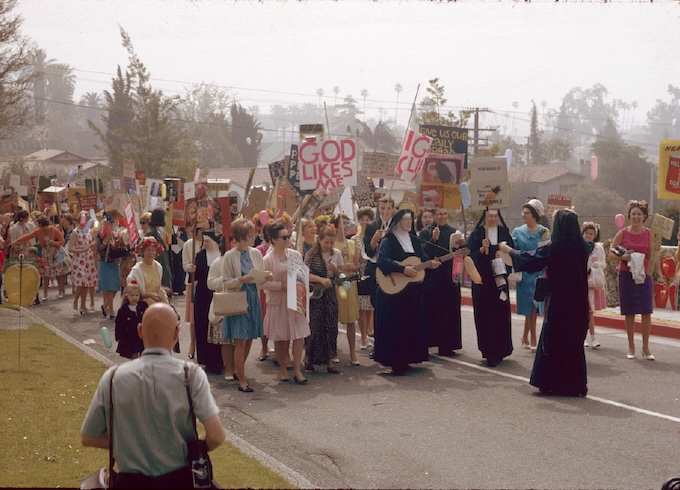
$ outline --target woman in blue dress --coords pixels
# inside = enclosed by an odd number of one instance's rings
[[[536,327],[537,314],[543,314],[543,302],[535,302],[534,295],[537,278],[542,276],[542,271],[530,273],[523,270],[521,279],[516,286],[516,313],[525,316],[524,330],[521,341],[523,347],[535,351],[537,346]],[[538,222],[544,210],[542,203],[536,199],[532,199],[522,206],[522,213],[523,225],[514,229],[512,233],[512,239],[516,250],[523,251],[536,250],[541,242],[545,242],[550,239],[550,230]]]
[[[222,261],[222,278],[224,291],[246,291],[248,306],[246,314],[225,317],[223,321],[222,337],[235,340],[234,358],[235,374],[234,378],[238,380],[238,390],[244,392],[253,392],[245,377],[245,362],[250,351],[252,340],[261,337],[263,333],[263,320],[258,289],[255,279],[251,274],[252,270],[265,271],[262,254],[253,247],[255,237],[257,233],[255,226],[251,221],[241,218],[234,221],[231,226],[232,237],[238,242],[237,246],[227,252]]]

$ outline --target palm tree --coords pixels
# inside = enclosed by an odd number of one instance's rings
[[[366,115],[366,108],[365,104],[366,102],[366,98],[369,94],[367,90],[366,89],[362,89],[361,91],[361,95],[363,99],[364,118],[363,118],[365,123]]]
[[[53,63],[47,67],[47,91],[50,99],[63,102],[72,102],[76,82],[76,78],[70,65],[61,63]]]
[[[333,89],[334,95],[335,93],[334,102],[334,106],[337,106],[337,97],[340,91],[340,90],[339,86],[334,86]]]
[[[635,101],[633,101],[630,106],[632,108],[631,123],[630,121],[631,133],[632,133],[634,122],[635,109],[638,107],[638,103]]]
[[[515,110],[515,113],[513,113],[513,116],[511,128],[511,134],[514,135],[514,127],[516,115],[516,111],[519,106],[518,102],[513,100],[512,105]]]
[[[42,49],[37,49],[34,53],[31,70],[34,75],[34,82],[33,89],[35,100],[35,112],[37,124],[44,124],[46,115],[45,102],[47,95],[47,79],[46,74],[49,66],[56,62],[56,59],[47,59],[46,51]]]
[[[396,92],[397,93],[395,111],[395,126],[397,123],[398,107],[400,94],[403,89],[402,85],[398,83],[394,86],[395,93]]]
[[[317,89],[316,93],[319,99],[319,106],[321,106],[321,98],[322,98],[324,94],[324,90],[322,88],[318,88],[320,89]]]
[[[85,106],[89,108],[101,108],[101,95],[96,92],[88,92],[81,96],[80,104]]]

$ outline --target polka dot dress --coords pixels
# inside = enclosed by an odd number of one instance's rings
[[[87,251],[74,254],[72,269],[72,276],[74,287],[95,287],[98,280],[98,274],[95,262],[94,254],[91,248],[92,242],[92,238],[89,233],[85,234],[76,229],[73,233],[76,233],[76,250],[80,249],[87,248]]]

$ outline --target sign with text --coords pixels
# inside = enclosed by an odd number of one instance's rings
[[[363,170],[360,171],[358,176],[357,185],[352,188],[355,202],[360,207],[375,207],[377,204],[375,200],[375,186],[370,176],[368,176]]]
[[[273,185],[276,185],[279,177],[284,177],[286,172],[285,169],[285,160],[281,160],[268,164],[268,167]]]
[[[659,151],[658,188],[658,199],[680,199],[680,140],[660,140]]]
[[[664,216],[659,214],[652,214],[649,219],[647,225],[652,232],[656,235],[660,235],[663,239],[670,240],[672,237],[674,225],[675,223],[673,219]]]
[[[131,160],[125,159],[123,162],[123,172],[122,176],[130,178],[134,180],[135,178],[135,174],[136,170],[135,167],[135,162]]]
[[[399,156],[381,152],[374,152],[370,153],[364,153],[362,159],[361,171],[372,178],[379,179],[385,179],[389,180],[398,179],[399,177],[395,169],[396,168]]]
[[[471,204],[470,208],[473,210],[494,209],[505,209],[509,207],[509,197],[507,181],[471,181],[469,185],[471,196]]]
[[[552,194],[548,196],[546,211],[546,215],[550,217],[556,211],[560,209],[565,209],[571,207],[571,196],[570,196]]]
[[[127,203],[125,204],[124,211],[124,216],[126,220],[126,225],[131,245],[136,244],[139,238],[138,228],[136,222],[134,209],[132,201],[128,199]]]
[[[324,128],[323,124],[301,124],[299,127],[299,138],[300,142],[301,142],[307,139],[312,139],[323,140],[324,136]]]
[[[300,254],[288,250],[287,257],[287,308],[302,314],[309,320],[309,267],[304,263]]]
[[[305,190],[301,190],[300,185],[300,180],[299,175],[300,175],[298,151],[298,145],[291,145],[290,153],[287,170],[287,179],[288,181],[298,194],[303,195],[311,194],[313,191],[313,189]]]
[[[92,209],[96,212],[100,211],[99,210],[97,196],[96,194],[82,194],[78,196],[78,204],[81,211],[88,211]]]
[[[458,154],[463,156],[463,168],[467,168],[468,164],[467,154],[468,152],[468,129],[464,128],[451,127],[447,126],[425,125],[420,125],[420,132],[434,139],[430,147],[430,153],[454,155],[452,154]]]
[[[172,215],[172,221],[171,219],[172,226],[182,227],[186,227],[185,211],[185,207],[184,196],[180,195],[178,199],[171,203]]]
[[[469,165],[470,167],[470,180],[475,181],[501,180],[508,181],[507,162],[504,156],[499,158],[493,157],[475,157],[470,159]]]
[[[411,129],[409,129],[406,136],[399,158],[396,168],[396,172],[400,175],[400,179],[407,182],[414,182],[421,171],[433,139],[428,136],[418,133]]]
[[[68,202],[69,206],[71,205],[78,204],[79,202],[79,197],[86,194],[86,189],[84,188],[69,188],[67,189],[68,197]]]
[[[305,141],[300,145],[299,152],[300,170],[299,174],[301,190],[307,190],[337,188],[356,185],[357,181],[357,150],[355,141],[351,139],[341,139],[343,140],[311,141]]]

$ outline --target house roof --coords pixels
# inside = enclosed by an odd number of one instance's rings
[[[208,179],[229,179],[233,182],[241,187],[245,188],[247,184],[252,167],[232,168],[225,167],[223,168],[217,168],[207,169],[205,173],[200,177]],[[253,179],[252,186],[256,186],[265,184],[272,185],[271,178],[268,167],[257,167]]]
[[[564,167],[556,165],[515,165],[510,168],[508,174],[508,178],[510,182],[524,182],[545,183],[555,179],[569,174],[577,177],[584,178],[581,174],[576,173]]]
[[[33,176],[38,175],[56,175],[58,179],[65,176],[74,168],[78,165],[82,165],[83,171],[99,166],[107,167],[109,161],[105,159],[90,160],[92,161],[76,162],[70,164],[51,161],[31,160],[23,160],[23,167],[26,173]],[[14,161],[0,161],[0,174],[11,168]]]
[[[49,160],[66,161],[80,162],[89,160],[87,158],[65,150],[53,149],[41,149],[24,157],[28,160],[36,160],[45,161]]]

